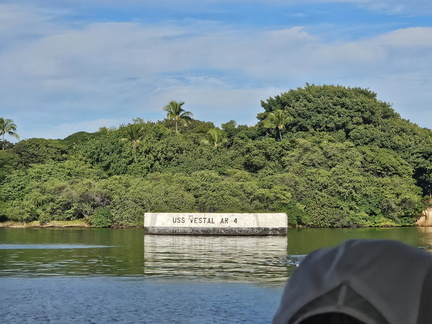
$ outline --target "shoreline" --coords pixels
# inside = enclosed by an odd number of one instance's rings
[[[42,224],[38,221],[33,221],[28,223],[24,222],[11,222],[13,221],[0,222],[0,228],[95,228],[87,223],[81,220],[76,220],[74,221],[51,221],[45,224]]]

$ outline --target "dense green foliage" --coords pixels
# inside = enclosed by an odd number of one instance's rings
[[[186,114],[187,123],[181,123],[181,129],[174,116],[175,101],[164,108],[170,115],[165,121],[147,122],[139,118],[129,124],[113,129],[104,128],[94,133],[79,132],[61,140],[29,139],[0,151],[0,220],[40,221],[85,219],[96,227],[123,226],[142,226],[143,212],[193,212],[214,210],[218,212],[287,212],[291,226],[326,227],[398,226],[412,225],[432,194],[432,132],[403,119],[386,103],[376,99],[376,94],[365,89],[326,85],[318,86],[308,85],[262,101],[263,112],[258,115],[256,126],[238,125],[232,120],[217,128],[212,123],[195,120]]]

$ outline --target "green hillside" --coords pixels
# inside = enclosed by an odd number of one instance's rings
[[[262,101],[263,112],[258,114],[256,126],[239,125],[234,121],[228,121],[219,128],[212,123],[193,119],[189,113],[183,118],[175,118],[175,112],[166,108],[168,118],[154,123],[138,118],[115,129],[104,128],[94,133],[78,132],[60,141],[35,138],[21,141],[13,145],[4,141],[5,149],[0,151],[0,221],[46,222],[83,219],[95,226],[142,226],[143,212],[194,212],[214,210],[220,212],[287,212],[291,226],[326,227],[404,226],[413,224],[420,212],[425,208],[432,191],[432,132],[403,119],[388,103],[377,100],[376,94],[366,89],[329,85],[317,86],[308,84],[303,88],[289,91]]]

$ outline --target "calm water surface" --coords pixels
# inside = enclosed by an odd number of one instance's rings
[[[432,233],[425,229],[403,228],[399,229],[324,229],[290,230],[287,237],[144,236],[142,229],[0,229],[0,323],[112,323],[269,323],[276,309],[286,281],[304,256],[317,248],[336,245],[350,238],[381,238],[398,240],[432,251]]]

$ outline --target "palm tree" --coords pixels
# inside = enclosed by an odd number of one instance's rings
[[[135,163],[137,159],[136,156],[136,152],[139,144],[143,138],[145,134],[144,129],[141,125],[137,124],[131,124],[133,125],[128,125],[125,129],[125,133],[123,138],[121,138],[121,140],[130,142],[134,159]]]
[[[273,112],[268,113],[267,117],[264,121],[264,127],[268,128],[272,128],[276,129],[277,134],[276,136],[276,140],[281,142],[282,138],[282,130],[285,128],[286,124],[287,124],[293,120],[292,116],[289,115],[284,111],[280,109]]]
[[[0,118],[0,134],[2,137],[2,148],[4,151],[5,147],[5,141],[4,137],[6,133],[7,134],[16,138],[17,139],[19,139],[19,135],[16,132],[17,125],[12,121],[14,120],[8,119]]]
[[[162,109],[167,112],[167,118],[173,120],[175,120],[175,125],[176,133],[178,133],[178,124],[181,123],[185,126],[189,123],[191,122],[193,114],[189,111],[185,111],[182,107],[184,104],[184,102],[180,102],[172,101]]]
[[[211,144],[215,147],[218,148],[220,147],[224,144],[228,142],[227,134],[224,131],[217,128],[212,128],[214,129],[210,129],[207,133],[207,138],[201,141],[204,144]]]

